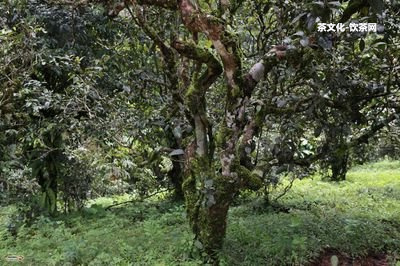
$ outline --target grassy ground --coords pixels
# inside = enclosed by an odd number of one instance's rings
[[[278,212],[264,208],[258,201],[231,208],[227,238],[221,256],[221,265],[306,265],[317,258],[325,250],[334,250],[349,257],[360,257],[379,254],[389,254],[388,263],[396,266],[395,258],[400,256],[400,162],[390,162],[386,161],[352,169],[346,182],[332,183],[321,181],[317,176],[313,179],[297,180],[289,193],[279,201],[286,211]],[[12,208],[0,208],[0,265],[6,265],[4,259],[6,255],[24,255],[23,265],[200,265],[199,261],[189,258],[192,237],[187,225],[183,206],[166,202],[151,202],[126,205],[105,212],[103,207],[111,204],[113,199],[97,199],[95,204],[80,213],[73,214],[54,220],[42,218],[30,228],[26,227],[21,228],[16,239],[8,234],[5,226],[8,222],[7,213],[12,212]]]

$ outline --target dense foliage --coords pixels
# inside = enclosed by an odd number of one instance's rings
[[[318,174],[325,180],[335,181],[344,186],[349,167],[386,158],[399,159],[400,141],[400,88],[399,84],[400,62],[400,3],[382,0],[316,1],[234,1],[152,0],[118,1],[7,0],[0,3],[0,205],[16,207],[9,230],[13,235],[30,233],[26,226],[57,226],[54,217],[84,209],[88,200],[127,194],[139,201],[160,193],[166,193],[171,200],[185,204],[187,220],[194,235],[193,248],[178,251],[201,255],[202,262],[235,264],[233,257],[219,256],[227,228],[228,214],[231,205],[241,205],[243,198],[262,199],[261,205],[274,209],[277,203],[283,204],[281,211],[306,203],[292,202],[286,195],[298,180]],[[320,32],[318,23],[377,23],[376,32]],[[339,227],[342,223],[331,214],[320,214],[326,203],[318,199],[314,203],[317,217],[323,217]],[[281,263],[302,264],[316,256],[302,252]],[[96,257],[85,258],[74,253],[71,258],[57,258],[62,262],[87,264]],[[373,251],[396,252],[398,242],[373,248]],[[312,187],[336,186],[320,181],[304,180]],[[301,248],[305,239],[293,237]],[[136,261],[123,257],[118,263]],[[237,245],[236,241],[228,238],[228,245]],[[381,221],[374,216],[373,225]],[[298,219],[315,223],[302,216]],[[244,242],[258,243],[239,237]],[[186,234],[183,242],[191,242]],[[363,255],[359,249],[353,255]],[[103,212],[92,207],[89,211]]]

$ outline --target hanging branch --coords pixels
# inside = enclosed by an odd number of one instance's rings
[[[143,197],[138,198],[140,199],[135,199],[118,203],[110,205],[105,208],[105,210],[109,210],[114,207],[130,203],[134,203],[143,202],[143,201],[152,197],[159,194],[166,192],[170,192],[173,190],[169,189],[167,189],[163,190],[157,191],[151,194],[147,195]]]

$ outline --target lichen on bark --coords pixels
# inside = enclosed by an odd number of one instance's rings
[[[185,177],[183,184],[183,188],[185,195],[187,213],[191,228],[195,235],[195,239],[201,243],[203,250],[209,255],[209,259],[217,262],[217,252],[221,249],[226,230],[226,222],[229,206],[240,185],[234,182],[230,179],[220,174],[210,162],[208,158],[204,156],[196,156],[190,160],[190,169]]]

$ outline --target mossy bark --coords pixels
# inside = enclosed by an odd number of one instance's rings
[[[239,185],[231,182],[223,176],[215,172],[212,166],[205,157],[195,157],[190,162],[190,168],[186,173],[185,180],[183,184],[187,213],[192,230],[195,235],[196,242],[202,244],[196,246],[208,255],[207,262],[217,265],[218,263],[217,252],[222,248],[223,242],[226,232],[228,210],[234,196],[239,189]]]
[[[199,213],[198,226],[199,227],[198,238],[202,244],[205,252],[209,255],[211,260],[216,264],[218,260],[217,256],[217,252],[222,248],[223,242],[226,234],[227,220],[227,216],[229,207],[235,194],[233,188],[230,192],[226,193],[220,193],[216,198],[216,203],[209,207],[205,206],[201,206],[199,209]]]
[[[256,128],[251,127],[246,133],[245,143],[240,144],[248,120],[246,111],[250,103],[251,95],[257,83],[263,76],[267,68],[263,62],[257,63],[247,75],[243,76],[242,57],[239,38],[228,29],[225,21],[209,13],[206,13],[190,0],[179,0],[175,3],[184,25],[193,36],[192,41],[185,41],[175,38],[168,46],[146,23],[145,18],[138,14],[140,24],[159,47],[165,60],[170,63],[168,67],[170,73],[175,73],[176,64],[171,52],[170,46],[181,56],[194,61],[191,77],[183,75],[186,82],[173,82],[174,75],[170,75],[171,84],[183,84],[184,102],[187,111],[186,116],[194,129],[192,143],[186,149],[184,156],[185,160],[184,179],[182,185],[189,221],[196,238],[196,243],[207,253],[214,264],[218,263],[217,252],[222,246],[226,230],[228,209],[239,189],[245,186],[256,188],[260,186],[260,179],[251,172],[252,168],[250,155],[237,150],[248,150],[247,146],[251,145]],[[222,73],[224,73],[226,85],[225,114],[218,134],[214,140],[213,123],[209,119],[206,104],[206,93]],[[197,40],[200,32],[212,43],[218,58],[206,47],[202,47]],[[157,1],[148,1],[149,4],[160,6]],[[215,161],[214,153],[219,153],[219,162]],[[174,101],[183,103],[178,96]],[[207,68],[204,72],[202,65],[206,64]],[[229,11],[226,5],[222,11]]]

